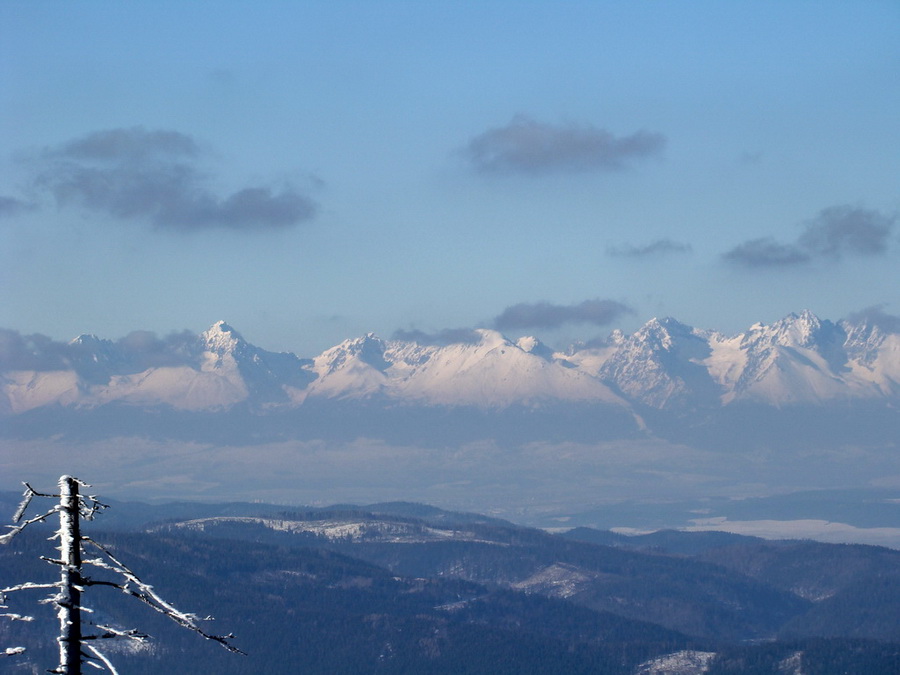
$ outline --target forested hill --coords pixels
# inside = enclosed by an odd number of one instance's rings
[[[345,673],[659,673],[664,665],[669,673],[900,673],[900,552],[877,547],[770,541],[732,535],[674,532],[630,538],[585,528],[558,535],[472,514],[456,513],[419,505],[396,503],[295,510],[256,504],[158,506],[120,505],[121,517],[88,524],[93,537],[104,542],[167,599],[186,609],[216,616],[215,631],[236,633],[235,644],[249,655],[235,656],[100,587],[90,589],[85,601],[100,619],[125,628],[138,626],[155,636],[144,647],[112,649],[110,656],[122,673]],[[55,664],[55,620],[50,609],[38,603],[41,591],[10,593],[8,611],[35,615],[35,623],[0,621],[0,647],[26,645],[26,653],[2,659],[3,672],[28,672]],[[43,531],[33,530],[0,549],[0,578],[3,584],[51,580],[58,571],[38,558],[54,552]]]

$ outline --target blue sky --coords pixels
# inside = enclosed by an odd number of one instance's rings
[[[693,325],[732,332],[806,308],[833,320],[869,308],[900,315],[900,39],[900,5],[896,2],[152,2],[9,2],[0,5],[0,130],[4,139],[0,171],[0,327],[66,340],[86,331],[114,340],[134,330],[200,330],[224,318],[257,345],[307,356],[361,333],[500,327],[512,337],[534,333],[555,344],[633,329],[653,316],[670,315]]]

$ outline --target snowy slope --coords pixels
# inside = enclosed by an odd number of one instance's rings
[[[77,374],[72,370],[66,371],[14,371],[3,374],[2,383],[3,401],[0,405],[8,411],[14,413],[20,413],[35,408],[56,404],[65,406],[78,404],[82,397]]]
[[[369,398],[384,392],[388,383],[388,377],[385,372],[391,364],[384,359],[385,343],[374,334],[370,333],[359,338],[345,341],[327,350],[313,360],[310,370],[315,378],[307,387],[290,387],[291,398],[296,403],[301,403],[309,396],[335,399],[362,398]]]
[[[883,344],[870,344],[865,357],[870,360],[870,368],[863,367],[859,360],[862,355],[858,350],[848,349],[848,334],[845,326],[821,320],[808,310],[798,315],[792,314],[770,326],[757,324],[741,337],[740,348],[746,358],[744,367],[725,382],[729,391],[725,400],[751,400],[779,406],[800,403],[820,403],[834,399],[870,398],[891,392],[891,374],[895,372],[897,355],[882,351]],[[876,385],[880,380],[881,390]]]
[[[172,523],[152,528],[156,531],[189,530],[215,532],[216,528],[230,525],[255,526],[289,534],[307,534],[338,542],[395,543],[422,543],[436,541],[456,541],[494,543],[474,533],[464,529],[435,527],[416,522],[406,522],[394,520],[381,520],[364,517],[327,518],[310,520],[240,516],[216,516]]]
[[[531,404],[546,400],[563,401],[584,401],[620,405],[626,404],[597,378],[556,359],[534,338],[525,338],[515,344],[496,331],[482,329],[477,331],[481,338],[477,344],[458,344],[435,348],[399,343],[395,343],[388,355],[395,361],[390,371],[396,378],[391,391],[400,398],[437,404],[503,407],[516,403]]]
[[[511,340],[494,330],[477,330],[478,341],[439,346],[380,339],[372,333],[340,343],[312,359],[266,351],[249,343],[233,328],[220,320],[204,333],[150,353],[129,351],[128,346],[85,334],[65,345],[55,345],[51,359],[32,344],[33,354],[9,362],[34,364],[30,369],[0,366],[0,412],[12,415],[47,406],[92,407],[118,402],[144,407],[165,406],[180,410],[224,410],[243,403],[256,410],[297,407],[311,401],[369,401],[416,406],[475,406],[487,409],[552,404],[587,403],[620,407],[643,406],[685,413],[749,402],[781,407],[799,404],[823,405],[832,401],[881,400],[893,405],[900,394],[900,335],[868,322],[829,322],[805,310],[769,325],[757,324],[735,337],[693,328],[670,318],[652,319],[631,336],[615,331],[604,346],[573,347],[567,353],[555,353],[533,336]]]
[[[841,323],[847,336],[844,345],[849,358],[850,376],[860,383],[868,383],[876,392],[886,396],[900,396],[900,335],[884,333],[879,327],[866,322],[856,325]]]
[[[399,341],[386,342],[372,334],[343,342],[314,359],[311,370],[317,377],[305,390],[292,390],[292,399],[299,403],[313,396],[346,400],[379,396],[409,403],[449,405],[471,405],[494,408],[545,401],[591,401],[625,406],[625,402],[615,395],[599,379],[552,358],[551,351],[533,338],[526,338],[516,345],[496,331],[479,330],[480,340],[474,344],[463,343],[440,347]]]
[[[620,340],[615,351],[601,367],[598,374],[602,379],[614,383],[627,398],[655,408],[664,408],[708,402],[719,395],[719,389],[704,362],[711,354],[709,334],[687,326],[671,318],[651,320],[631,336]]]
[[[2,390],[11,411],[17,413],[52,404],[92,407],[116,401],[145,406],[163,405],[187,411],[226,409],[255,395],[258,403],[264,404],[274,390],[287,400],[278,379],[295,382],[307,381],[309,377],[302,369],[304,364],[292,355],[273,354],[252,346],[224,322],[218,322],[198,337],[187,353],[178,355],[183,364],[158,366],[137,370],[128,354],[111,342],[91,336],[81,336],[69,343],[67,353],[70,369],[59,371],[9,371],[3,374]],[[275,362],[282,372],[275,373],[269,361]]]

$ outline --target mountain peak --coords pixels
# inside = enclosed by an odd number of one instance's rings
[[[762,324],[755,324],[746,335],[752,336],[757,340],[790,347],[807,347],[817,342],[824,336],[823,334],[835,326],[829,321],[822,321],[811,311],[807,309],[799,313],[791,313],[782,319],[769,326]]]
[[[798,314],[793,312],[780,323],[792,324],[802,330],[814,331],[819,329],[823,323],[815,313],[808,309],[804,309]]]
[[[69,345],[74,346],[94,346],[107,345],[111,344],[111,340],[102,339],[94,334],[81,334],[69,342]]]
[[[384,354],[387,347],[385,342],[372,331],[362,336],[345,341],[323,353],[320,358],[325,357],[325,361],[329,363],[329,370],[336,370],[351,362],[358,361],[382,371],[390,367],[390,363],[384,359]]]
[[[213,324],[208,330],[203,333],[201,337],[205,346],[208,351],[220,354],[225,353],[231,353],[241,346],[246,344],[244,338],[231,326],[222,319]]]
[[[339,349],[353,354],[375,350],[383,352],[385,348],[385,341],[373,332],[369,332],[361,336],[345,340],[332,349]]]
[[[658,348],[669,350],[673,344],[673,337],[685,335],[692,335],[695,330],[671,317],[658,318],[654,317],[642,326],[631,338],[638,343],[649,343]]]
[[[235,329],[224,320],[219,320],[212,325],[206,332],[215,332],[213,331],[233,333],[236,332]]]
[[[541,341],[537,338],[533,336],[523,336],[518,339],[516,343],[517,346],[524,351],[530,352],[542,345]]]
[[[92,334],[82,334],[68,343],[68,360],[71,365],[83,378],[94,383],[102,383],[108,379],[110,371],[121,358],[115,345],[111,340],[102,339]]]
[[[512,344],[503,334],[496,330],[484,328],[479,328],[474,331],[481,336],[480,345],[487,347],[498,347]]]
[[[516,341],[516,345],[523,351],[551,361],[553,354],[553,350],[546,345],[537,338],[532,336],[523,336]]]

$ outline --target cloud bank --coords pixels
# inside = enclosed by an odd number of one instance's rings
[[[770,237],[749,240],[724,253],[722,257],[728,262],[752,268],[790,267],[806,263],[814,259],[829,259],[836,260],[847,255],[872,256],[886,253],[896,217],[885,215],[877,211],[846,205],[839,205],[824,209],[806,224],[803,232],[794,243],[781,243]]]
[[[884,312],[883,305],[875,305],[850,314],[845,318],[851,323],[857,323],[866,322],[879,328],[885,332],[890,333],[900,333],[900,316],[892,315]]]
[[[536,328],[545,329],[554,329],[570,323],[585,323],[600,326],[607,325],[623,315],[633,313],[633,309],[616,301],[604,299],[594,299],[571,305],[558,305],[547,302],[529,303],[521,303],[508,307],[493,320],[494,327],[501,331]]]
[[[568,324],[590,324],[598,326],[606,326],[625,314],[634,314],[634,309],[616,301],[605,299],[593,299],[570,305],[560,305],[547,302],[527,303],[519,303],[508,307],[486,324],[490,327],[501,332],[534,329],[556,329]],[[477,330],[469,328],[450,328],[431,333],[415,329],[398,329],[392,335],[392,339],[413,342],[424,345],[446,346],[452,344],[477,344],[482,340],[482,336]]]
[[[457,328],[455,329],[444,329],[433,333],[429,333],[415,329],[408,330],[400,329],[393,332],[392,339],[411,342],[415,342],[420,345],[446,346],[453,344],[476,344],[481,341],[481,336],[476,330],[465,328]]]
[[[0,195],[0,218],[5,217],[18,215],[24,212],[35,209],[34,205],[13,197]]]
[[[607,254],[613,257],[640,258],[657,257],[670,254],[687,253],[691,252],[693,247],[689,244],[674,241],[670,239],[660,239],[649,244],[638,246],[628,245],[620,247],[611,247],[607,249]]]
[[[797,242],[813,254],[834,257],[839,257],[845,254],[874,255],[886,252],[890,233],[896,218],[886,216],[876,211],[846,206],[834,206],[821,211],[816,218],[809,222]]]
[[[739,245],[722,255],[726,261],[739,264],[748,267],[789,267],[810,261],[810,255],[796,245],[780,243],[770,237],[751,239]]]
[[[0,370],[8,371],[25,370],[48,371],[72,368],[79,372],[101,368],[103,364],[93,359],[99,341],[101,354],[120,369],[130,372],[141,372],[152,367],[176,366],[193,363],[202,349],[197,335],[187,330],[170,334],[162,338],[149,331],[134,331],[116,341],[89,338],[84,342],[79,341],[61,342],[41,334],[24,335],[14,330],[0,328]]]
[[[99,131],[46,150],[38,160],[39,169],[33,186],[50,193],[60,207],[76,206],[122,220],[143,219],[158,227],[185,232],[218,228],[247,231],[263,231],[291,227],[314,217],[317,208],[311,200],[289,185],[275,191],[268,187],[248,186],[228,195],[218,195],[207,186],[208,178],[199,168],[198,161],[203,155],[200,145],[190,136],[172,130],[147,130],[142,127]]]
[[[524,115],[517,115],[507,126],[490,129],[470,140],[462,153],[474,167],[482,172],[539,174],[561,171],[605,171],[622,169],[631,162],[660,154],[665,146],[665,137],[658,133],[639,131],[627,136],[617,137],[608,131],[591,126],[570,124],[557,126],[536,121]]]

